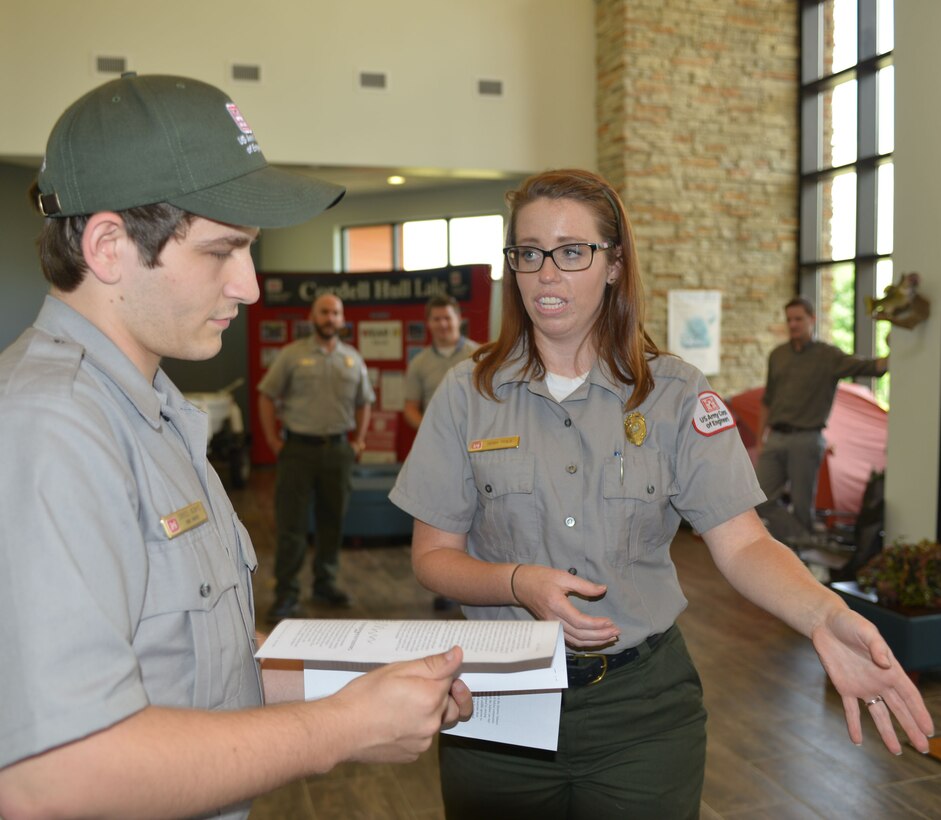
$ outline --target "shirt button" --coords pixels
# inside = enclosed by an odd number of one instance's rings
[[[204,583],[200,585],[199,592],[202,598],[207,598],[211,595],[211,585],[208,583]]]
[[[575,474],[577,471],[577,466],[573,464],[574,465],[568,465],[566,469],[569,474]]]
[[[569,427],[573,424],[570,418],[566,418],[564,422],[564,426]]]
[[[574,517],[570,516],[566,518],[564,522],[567,527],[574,527],[576,522]]]
[[[487,493],[491,493],[492,491],[492,487],[490,484],[486,484],[488,485],[485,485],[485,490]]]
[[[647,485],[646,490],[647,494],[653,494],[655,491],[655,486],[651,484],[652,485]]]

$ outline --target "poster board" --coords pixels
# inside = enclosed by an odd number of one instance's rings
[[[707,376],[717,375],[720,371],[721,311],[721,290],[670,290],[668,296],[668,350],[698,368]]]
[[[251,401],[252,461],[256,464],[273,463],[275,459],[262,434],[257,415],[257,385],[283,346],[314,332],[309,318],[311,304],[321,295],[332,293],[343,301],[346,327],[340,337],[363,354],[376,395],[366,448],[360,460],[365,463],[401,462],[407,454],[415,435],[402,416],[405,370],[410,359],[431,342],[425,320],[425,303],[434,295],[450,295],[460,302],[463,334],[479,342],[488,340],[491,284],[489,265],[469,265],[410,272],[398,271],[363,273],[259,273],[261,298],[248,308],[248,367]]]

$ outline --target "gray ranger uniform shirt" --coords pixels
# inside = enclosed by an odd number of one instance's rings
[[[478,343],[461,336],[453,352],[448,356],[442,355],[432,344],[419,352],[410,362],[406,371],[404,400],[418,402],[422,412],[426,409],[432,396],[449,369],[471,356],[478,347]]]
[[[61,301],[48,296],[35,323],[0,358],[0,517],[5,522],[0,539],[0,633],[5,657],[0,666],[0,767],[105,729],[149,705],[206,709],[236,709],[261,705],[250,575],[257,563],[251,543],[206,455],[207,415],[187,402],[161,370],[151,385],[110,339]],[[248,803],[223,811],[225,817],[247,817]]]
[[[469,555],[490,562],[533,563],[577,572],[581,578],[609,585],[606,596],[598,602],[569,599],[583,612],[613,619],[622,632],[611,653],[639,644],[651,634],[666,632],[686,605],[669,552],[682,515],[700,533],[754,507],[765,499],[732,418],[699,371],[675,357],[663,356],[650,362],[656,388],[637,409],[646,424],[646,437],[638,445],[626,440],[624,405],[632,388],[614,382],[599,363],[583,384],[559,404],[547,391],[545,382],[523,378],[519,364],[504,365],[494,380],[498,402],[484,398],[472,386],[473,362],[463,362],[450,371],[431,401],[411,451],[390,495],[391,501],[416,518],[445,531],[466,534]],[[523,607],[509,606],[464,606],[470,619],[530,619]]]
[[[291,343],[284,347],[258,384],[258,390],[272,399],[281,402],[280,414],[285,427],[291,432],[309,435],[325,436],[345,433],[356,428],[355,409],[367,403],[374,403],[375,397],[362,356],[354,348],[339,341],[329,354],[311,336]]]

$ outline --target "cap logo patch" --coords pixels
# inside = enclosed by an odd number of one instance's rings
[[[252,135],[252,130],[238,108],[236,104],[230,102],[226,104],[226,109],[242,133]]]
[[[260,147],[256,141],[252,130],[242,115],[237,106],[230,102],[226,104],[226,109],[241,132],[237,142],[245,148],[246,153],[250,155],[260,151]]]
[[[705,391],[699,394],[697,403],[695,407],[692,423],[696,431],[703,436],[711,436],[728,429],[736,428],[736,421],[720,397],[712,391]]]

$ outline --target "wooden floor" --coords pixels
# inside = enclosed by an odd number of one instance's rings
[[[679,621],[703,680],[710,718],[707,768],[701,815],[705,820],[805,820],[811,818],[895,819],[941,818],[941,762],[906,747],[900,758],[883,749],[870,722],[864,723],[865,743],[858,749],[847,738],[839,699],[828,685],[810,643],[742,599],[715,570],[704,544],[682,530],[673,545],[673,556],[690,605]],[[344,764],[327,775],[290,785],[256,800],[250,820],[440,820],[443,816],[435,754],[433,749],[408,766]],[[344,548],[340,579],[355,601],[343,616],[379,618],[433,618],[432,596],[411,577],[407,544],[359,544]],[[232,492],[233,501],[254,540],[259,562],[255,594],[260,630],[272,600],[274,535],[272,470],[256,468],[246,489]],[[920,685],[937,725],[941,728],[941,674],[922,675]],[[336,612],[304,602],[306,617],[338,617]],[[305,575],[303,589],[309,588],[309,574]]]

